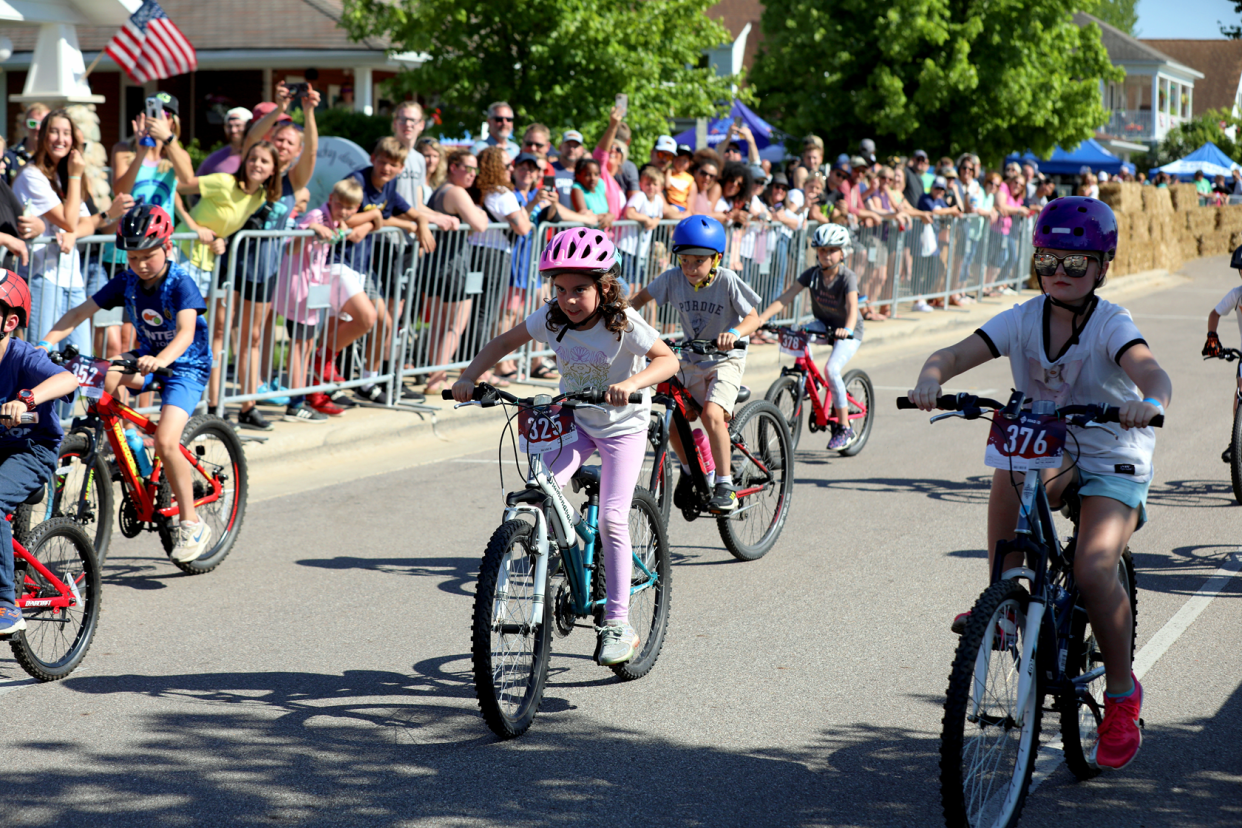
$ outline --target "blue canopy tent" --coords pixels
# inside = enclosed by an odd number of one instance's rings
[[[1229,177],[1234,169],[1240,166],[1222,151],[1213,143],[1209,141],[1183,158],[1152,170],[1152,173],[1163,172],[1177,176],[1183,180],[1190,180],[1196,171],[1201,171],[1209,178],[1219,175]]]
[[[1122,165],[1121,159],[1114,155],[1093,139],[1087,139],[1071,152],[1067,152],[1059,146],[1055,147],[1050,159],[1045,161],[1037,158],[1028,150],[1024,155],[1012,154],[1005,159],[1006,164],[1014,160],[1020,163],[1030,160],[1037,164],[1039,171],[1047,175],[1077,175],[1084,166],[1089,167],[1095,172],[1105,171],[1111,175],[1118,173]]]
[[[707,146],[714,148],[723,141],[730,128],[735,117],[741,117],[744,124],[750,128],[761,156],[770,160],[778,161],[784,158],[783,134],[761,118],[740,101],[735,99],[727,116],[709,121],[707,129]],[[685,144],[696,148],[696,129],[690,129],[673,137],[678,144]]]

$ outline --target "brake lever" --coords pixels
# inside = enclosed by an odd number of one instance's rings
[[[968,419],[966,413],[961,411],[956,411],[954,412],[945,412],[934,416],[930,418],[929,422],[933,424],[947,418],[957,418]]]

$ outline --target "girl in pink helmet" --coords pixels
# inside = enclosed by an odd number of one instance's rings
[[[650,325],[629,307],[617,278],[619,271],[615,247],[602,231],[592,228],[573,228],[558,233],[540,256],[539,269],[551,286],[554,298],[515,327],[489,341],[453,385],[453,396],[460,402],[469,401],[479,377],[507,355],[534,340],[550,345],[562,370],[561,392],[607,387],[607,411],[582,408],[574,411],[578,441],[552,457],[551,471],[562,488],[582,464],[596,451],[601,456],[600,525],[606,570],[607,598],[604,624],[600,629],[599,663],[609,666],[629,661],[641,644],[628,619],[632,556],[627,519],[645,451],[651,401],[648,388],[675,375],[679,361]],[[644,390],[642,404],[628,404],[629,394]]]

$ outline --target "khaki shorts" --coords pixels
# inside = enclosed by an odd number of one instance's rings
[[[744,368],[744,360],[732,357],[713,363],[689,363],[682,360],[677,377],[701,406],[709,402],[717,403],[728,413],[732,413],[741,384]]]

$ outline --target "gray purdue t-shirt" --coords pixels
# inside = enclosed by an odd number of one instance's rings
[[[679,312],[685,337],[692,339],[715,339],[719,334],[737,326],[760,301],[759,295],[733,271],[719,266],[716,275],[709,284],[696,290],[679,267],[673,267],[655,278],[646,288],[657,304],[675,306]],[[683,351],[681,359],[690,363],[713,362],[725,359],[727,355],[700,355]],[[744,359],[745,351],[732,352],[732,357]]]

